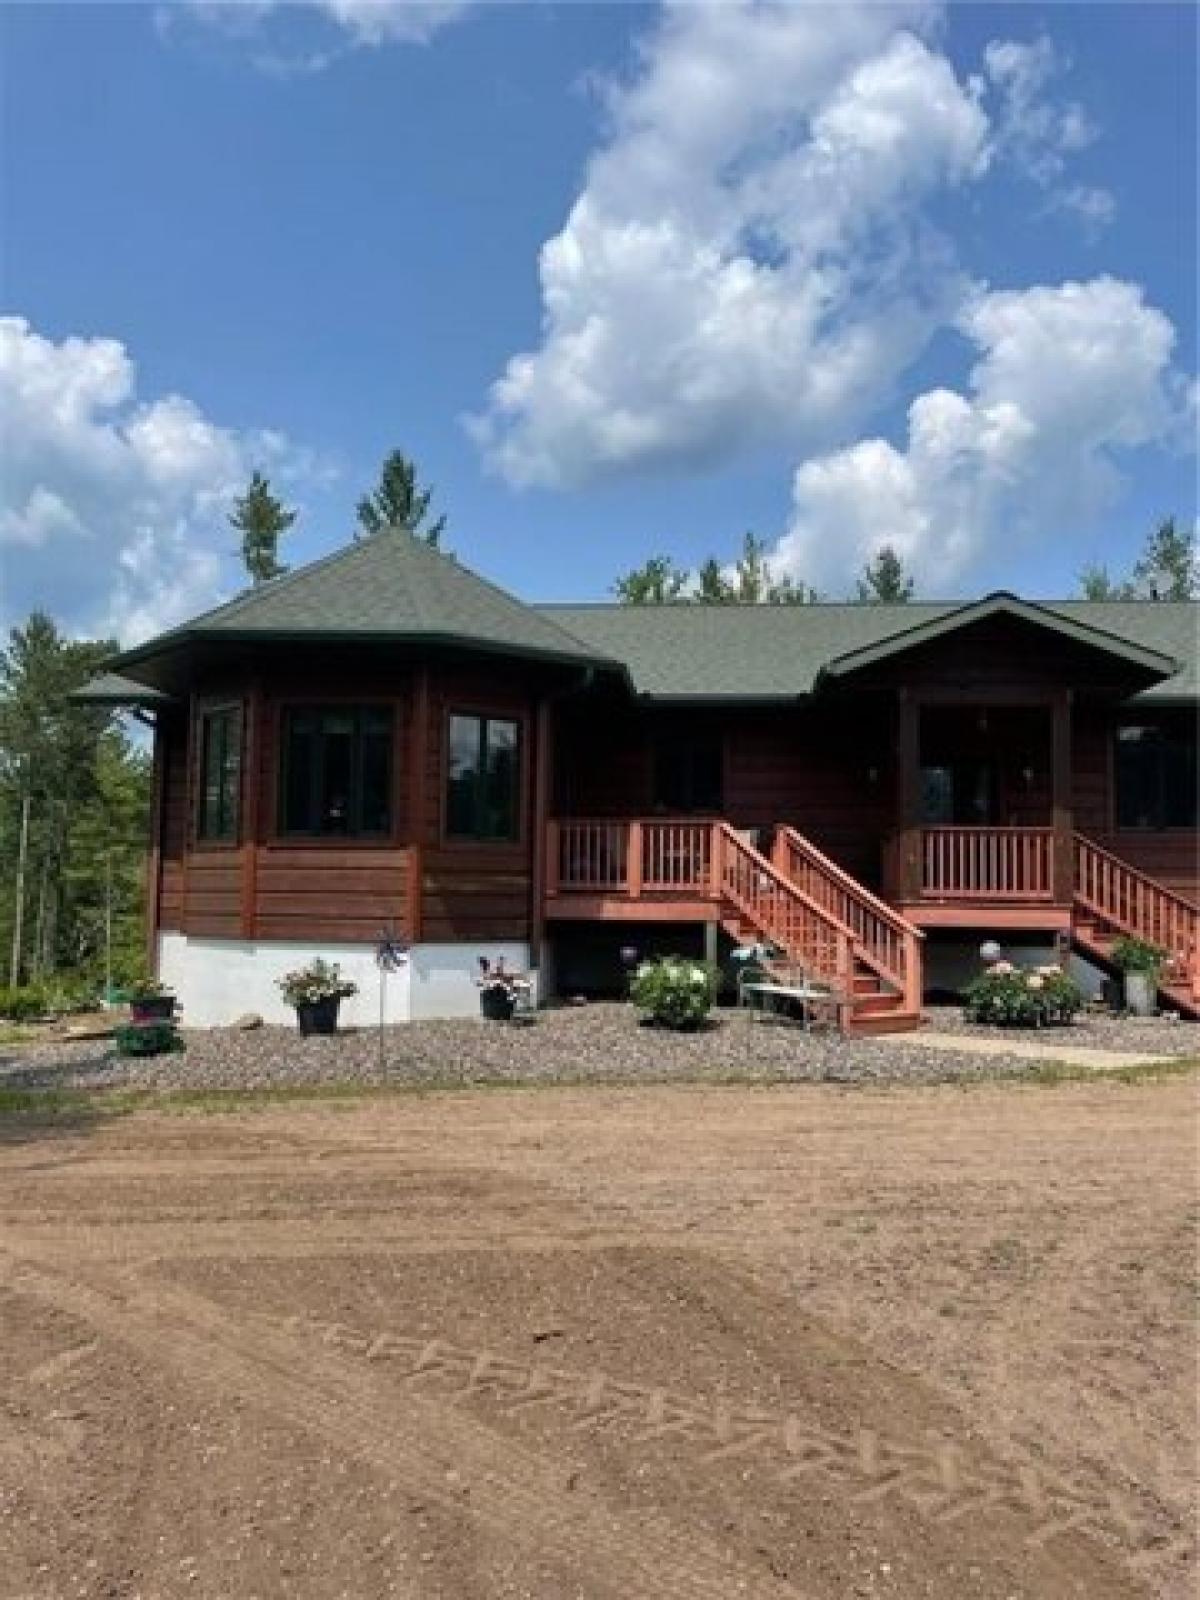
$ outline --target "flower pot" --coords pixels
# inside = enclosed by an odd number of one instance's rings
[[[1136,1016],[1147,1017],[1154,1014],[1155,1006],[1156,986],[1153,975],[1147,972],[1130,970],[1125,973],[1125,1000],[1127,1011]]]
[[[173,1020],[176,1002],[173,994],[163,994],[134,999],[130,1002],[131,1016],[134,1023],[143,1023]]]
[[[487,1020],[503,1022],[510,1021],[514,1014],[516,999],[514,994],[502,988],[483,988],[480,995],[480,1004],[482,1016]]]
[[[315,1001],[298,1003],[296,1009],[299,1030],[302,1036],[307,1037],[313,1035],[332,1035],[336,1033],[340,1001],[340,997],[334,996]]]

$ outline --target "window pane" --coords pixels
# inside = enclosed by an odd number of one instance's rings
[[[312,832],[314,826],[312,797],[314,790],[315,749],[314,732],[311,719],[291,713],[288,719],[288,733],[285,749],[285,786],[283,812],[283,831],[288,832]]]
[[[496,839],[516,839],[518,832],[518,797],[519,775],[518,728],[515,721],[496,721],[487,722],[487,760],[482,837]]]
[[[1159,728],[1148,726],[1126,726],[1118,729],[1116,759],[1117,821],[1120,828],[1153,828],[1161,825],[1161,737]]]
[[[447,833],[457,837],[478,837],[477,804],[480,772],[481,718],[452,714],[449,729],[447,785]]]
[[[1181,827],[1195,827],[1198,819],[1197,792],[1197,752],[1195,742],[1184,737],[1169,737],[1163,741],[1164,770],[1162,783],[1163,803],[1163,825],[1170,828]]]
[[[360,831],[366,834],[383,834],[390,830],[390,787],[391,719],[386,713],[366,712],[362,718]]]
[[[282,808],[283,832],[334,837],[386,834],[390,829],[392,719],[390,713],[380,708],[301,708],[287,713]]]
[[[240,740],[240,713],[235,707],[202,713],[199,727],[200,763],[197,829],[200,838],[208,840],[234,839],[237,831],[241,757]]]

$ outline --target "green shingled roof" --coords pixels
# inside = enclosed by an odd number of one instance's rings
[[[139,706],[149,708],[169,704],[171,696],[114,672],[106,672],[91,680],[85,685],[68,696],[70,700],[93,704],[127,706]]]
[[[415,642],[451,643],[522,656],[585,664],[603,662],[603,654],[570,635],[554,619],[531,608],[404,530],[389,529],[245,594],[118,657],[113,665],[124,669],[176,645],[194,639],[337,638],[362,641],[405,638]]]
[[[1189,700],[1200,695],[1200,608],[1194,602],[1026,602],[1000,594],[975,603],[947,602],[881,606],[827,603],[808,606],[711,606],[527,605],[401,530],[388,530],[241,596],[114,659],[110,673],[83,691],[95,699],[147,703],[137,667],[190,642],[290,640],[400,641],[458,646],[617,671],[642,695],[665,699],[787,700],[812,692],[822,677],[851,669],[1000,608],[1052,627],[1056,617],[1071,636],[1123,657],[1163,679],[1140,693],[1141,700]]]
[[[712,698],[787,699],[811,692],[820,676],[834,661],[963,612],[965,621],[974,607],[956,603],[913,602],[902,605],[819,604],[808,606],[696,606],[630,607],[618,605],[541,606],[539,612],[601,652],[625,662],[636,692],[655,698],[687,700]],[[1177,671],[1141,693],[1140,699],[1190,699],[1200,693],[1200,606],[1193,602],[1110,602],[1058,601],[1039,603],[1040,609],[1087,629],[1179,663]]]

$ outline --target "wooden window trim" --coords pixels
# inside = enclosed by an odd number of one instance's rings
[[[266,848],[309,850],[393,850],[401,844],[401,818],[398,798],[403,792],[398,786],[403,767],[402,748],[404,701],[396,696],[314,693],[274,701],[271,716],[275,768],[271,776],[271,809],[269,834],[264,843]],[[286,760],[285,732],[288,713],[299,710],[336,708],[386,711],[390,722],[389,827],[386,832],[367,835],[326,835],[283,831]]]
[[[194,702],[190,730],[189,773],[191,792],[188,798],[188,828],[190,848],[197,853],[226,852],[240,849],[243,839],[243,827],[245,811],[245,786],[247,781],[246,710],[244,698],[236,696],[217,696],[198,699]],[[225,838],[205,838],[201,832],[201,814],[204,802],[203,767],[205,753],[203,731],[205,719],[224,712],[234,712],[237,716],[239,759],[235,824],[232,834]]]
[[[529,805],[530,745],[528,708],[477,701],[455,696],[444,701],[441,715],[439,774],[439,846],[444,849],[468,852],[519,852],[527,849],[529,840]],[[448,798],[451,719],[456,715],[494,721],[507,721],[517,725],[519,750],[517,808],[518,827],[514,837],[502,839],[482,839],[451,834],[448,825]]]

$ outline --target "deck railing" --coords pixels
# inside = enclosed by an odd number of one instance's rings
[[[1118,932],[1148,941],[1167,951],[1168,965],[1165,977],[1187,986],[1194,997],[1200,998],[1200,908],[1115,856],[1085,836],[1075,834],[1075,900]]]
[[[922,993],[922,932],[817,849],[811,841],[787,825],[777,831],[772,859],[787,878],[853,934],[857,955],[903,994],[907,1010],[919,1010]]]
[[[715,892],[711,872],[714,823],[685,820],[612,820],[570,819],[550,823],[550,857],[555,891],[637,896],[675,892],[705,895]]]
[[[1054,897],[1054,834],[1049,827],[1003,827],[937,826],[921,829],[921,892],[924,897],[943,900],[1008,901],[1048,901]]]

